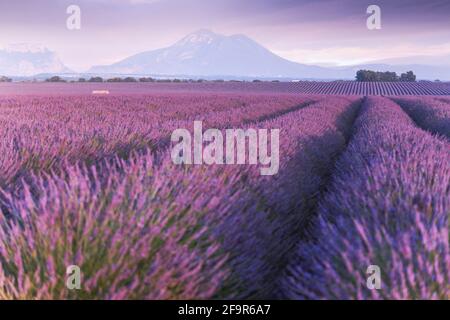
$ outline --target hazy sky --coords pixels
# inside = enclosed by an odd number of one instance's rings
[[[296,61],[306,63],[323,63],[350,64],[378,59],[416,55],[429,55],[450,54],[450,0],[266,0],[50,0],[0,0],[0,48],[15,43],[26,43],[41,44],[57,52],[66,65],[78,71],[88,69],[91,65],[108,64],[139,52],[168,46],[197,29],[204,28],[227,35],[238,33],[245,34],[281,56]],[[382,12],[382,30],[370,31],[366,28],[367,8],[370,4],[380,5]],[[81,30],[69,31],[66,27],[66,9],[71,4],[80,5],[82,12]]]

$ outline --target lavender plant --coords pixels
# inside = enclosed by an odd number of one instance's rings
[[[419,129],[397,104],[385,98],[367,98],[355,126],[354,135],[347,149],[339,160],[330,186],[321,203],[315,225],[310,231],[310,240],[301,242],[296,250],[297,254],[292,260],[284,276],[283,283],[285,297],[293,299],[301,298],[314,299],[449,299],[450,278],[449,224],[448,217],[450,210],[450,149],[448,141],[441,139]],[[381,267],[382,290],[371,290],[366,286],[367,268],[372,264]]]
[[[91,164],[101,159],[117,155],[125,157],[132,151],[149,148],[157,150],[167,146],[171,132],[177,128],[190,127],[194,120],[207,120],[206,124],[218,128],[275,116],[311,102],[311,98],[288,95],[248,95],[182,94],[173,93],[164,95],[146,96],[141,95],[100,97],[80,95],[74,96],[13,96],[0,98],[0,133],[3,138],[0,141],[0,186],[10,184],[34,171],[48,171],[57,167],[66,160],[73,164],[80,160]]]
[[[279,177],[273,180],[260,178],[253,169],[240,166],[184,167],[174,166],[165,152],[155,157],[150,150],[125,158],[106,159],[94,165],[64,163],[58,171],[31,174],[17,189],[1,191],[2,214],[0,233],[1,278],[0,296],[4,298],[71,299],[180,299],[269,297],[276,289],[274,280],[285,263],[285,255],[298,238],[296,231],[312,209],[315,196],[325,181],[323,177],[328,174],[334,157],[345,145],[345,137],[358,108],[354,100],[342,98],[328,98],[323,101],[281,116],[275,119],[252,124],[258,128],[278,127],[283,131],[281,145],[284,164]],[[71,291],[64,286],[65,268],[69,265],[78,265],[83,271],[83,290]],[[282,197],[283,193],[302,194],[299,200]]]
[[[426,97],[414,98],[397,98],[395,100],[411,117],[419,126],[434,133],[440,134],[449,138],[450,136],[450,104],[440,100]]]

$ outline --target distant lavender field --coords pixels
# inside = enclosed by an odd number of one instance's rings
[[[398,84],[306,83],[91,84],[0,84],[0,281],[0,299],[319,299],[450,299],[450,259],[449,236],[450,192],[450,97],[450,86],[446,84]],[[195,120],[202,120],[205,128],[231,128],[280,129],[280,170],[276,176],[260,176],[255,165],[174,166],[170,157],[170,133],[177,128],[191,128]],[[68,265],[80,265],[83,276],[82,290],[67,290],[64,282]],[[368,265],[381,267],[382,288],[373,292],[366,284]],[[94,96],[92,90],[110,90],[110,95]],[[371,94],[393,97],[362,97]]]
[[[71,84],[63,83],[22,83],[16,84],[0,83],[0,94],[89,94],[94,90],[109,90],[111,94],[140,94],[170,92],[190,92],[203,93],[207,92],[258,93],[281,93],[306,94],[351,95],[383,95],[387,96],[416,95],[450,95],[450,83],[416,82],[403,82],[387,83],[379,82],[369,83],[351,81],[317,82],[300,81],[302,82],[260,82],[256,83],[250,82],[215,82],[193,83],[82,83]]]

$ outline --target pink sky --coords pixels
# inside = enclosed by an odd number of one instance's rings
[[[444,0],[387,0],[377,1],[355,0],[136,0],[1,0],[0,5],[0,48],[13,43],[26,43],[41,44],[56,52],[69,67],[81,72],[93,65],[112,63],[136,53],[170,45],[189,33],[201,28],[207,28],[222,34],[244,33],[281,56],[299,62],[316,64],[321,63],[349,64],[387,58],[417,55],[431,55],[450,54],[450,1]],[[382,30],[370,31],[366,28],[366,6],[377,3],[382,9]],[[69,31],[66,27],[66,7],[71,4],[79,5],[82,10],[82,28],[78,31]]]

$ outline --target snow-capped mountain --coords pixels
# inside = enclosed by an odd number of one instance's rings
[[[102,74],[137,74],[164,75],[221,76],[270,77],[286,77],[319,78],[336,77],[336,72],[325,68],[301,64],[289,61],[276,55],[246,36],[242,35],[225,36],[206,30],[200,30],[187,36],[171,46],[166,48],[145,52],[132,56],[114,64],[106,66],[96,66],[90,69],[89,73]]]
[[[76,74],[64,65],[55,53],[42,46],[31,46],[27,44],[19,44],[0,50],[0,76],[33,77],[37,74],[41,77],[48,77],[53,75],[82,76],[100,75],[107,77],[118,75],[142,75],[170,77],[218,78],[222,77],[226,79],[235,78],[251,79],[261,78],[300,79],[333,80],[338,79],[354,79],[357,70],[364,69],[379,71],[394,71],[399,74],[411,70],[422,80],[439,80],[450,81],[450,68],[448,56],[432,57],[409,57],[383,61],[377,61],[369,64],[340,67],[329,67],[308,65],[289,61],[273,53],[245,35],[237,35],[225,36],[206,30],[200,30],[185,37],[170,47],[141,53],[127,58],[111,65],[93,67],[85,74]]]
[[[46,48],[41,46],[22,44],[15,44],[0,50],[0,75],[11,76],[31,76],[42,73],[65,73],[72,72],[61,61],[54,52],[51,51]]]
[[[357,70],[364,69],[379,71],[394,71],[400,73],[412,70],[417,74],[418,78],[432,80],[437,79],[450,80],[450,67],[441,65],[427,65],[406,63],[400,65],[401,59],[394,64],[375,63],[342,67],[322,67],[297,63],[285,59],[276,55],[246,36],[242,35],[225,36],[206,30],[200,30],[187,36],[168,48],[144,52],[130,57],[111,65],[103,66],[96,66],[90,69],[89,73],[103,75],[121,74],[126,75],[148,75],[210,77],[281,78],[312,79],[354,79]]]

